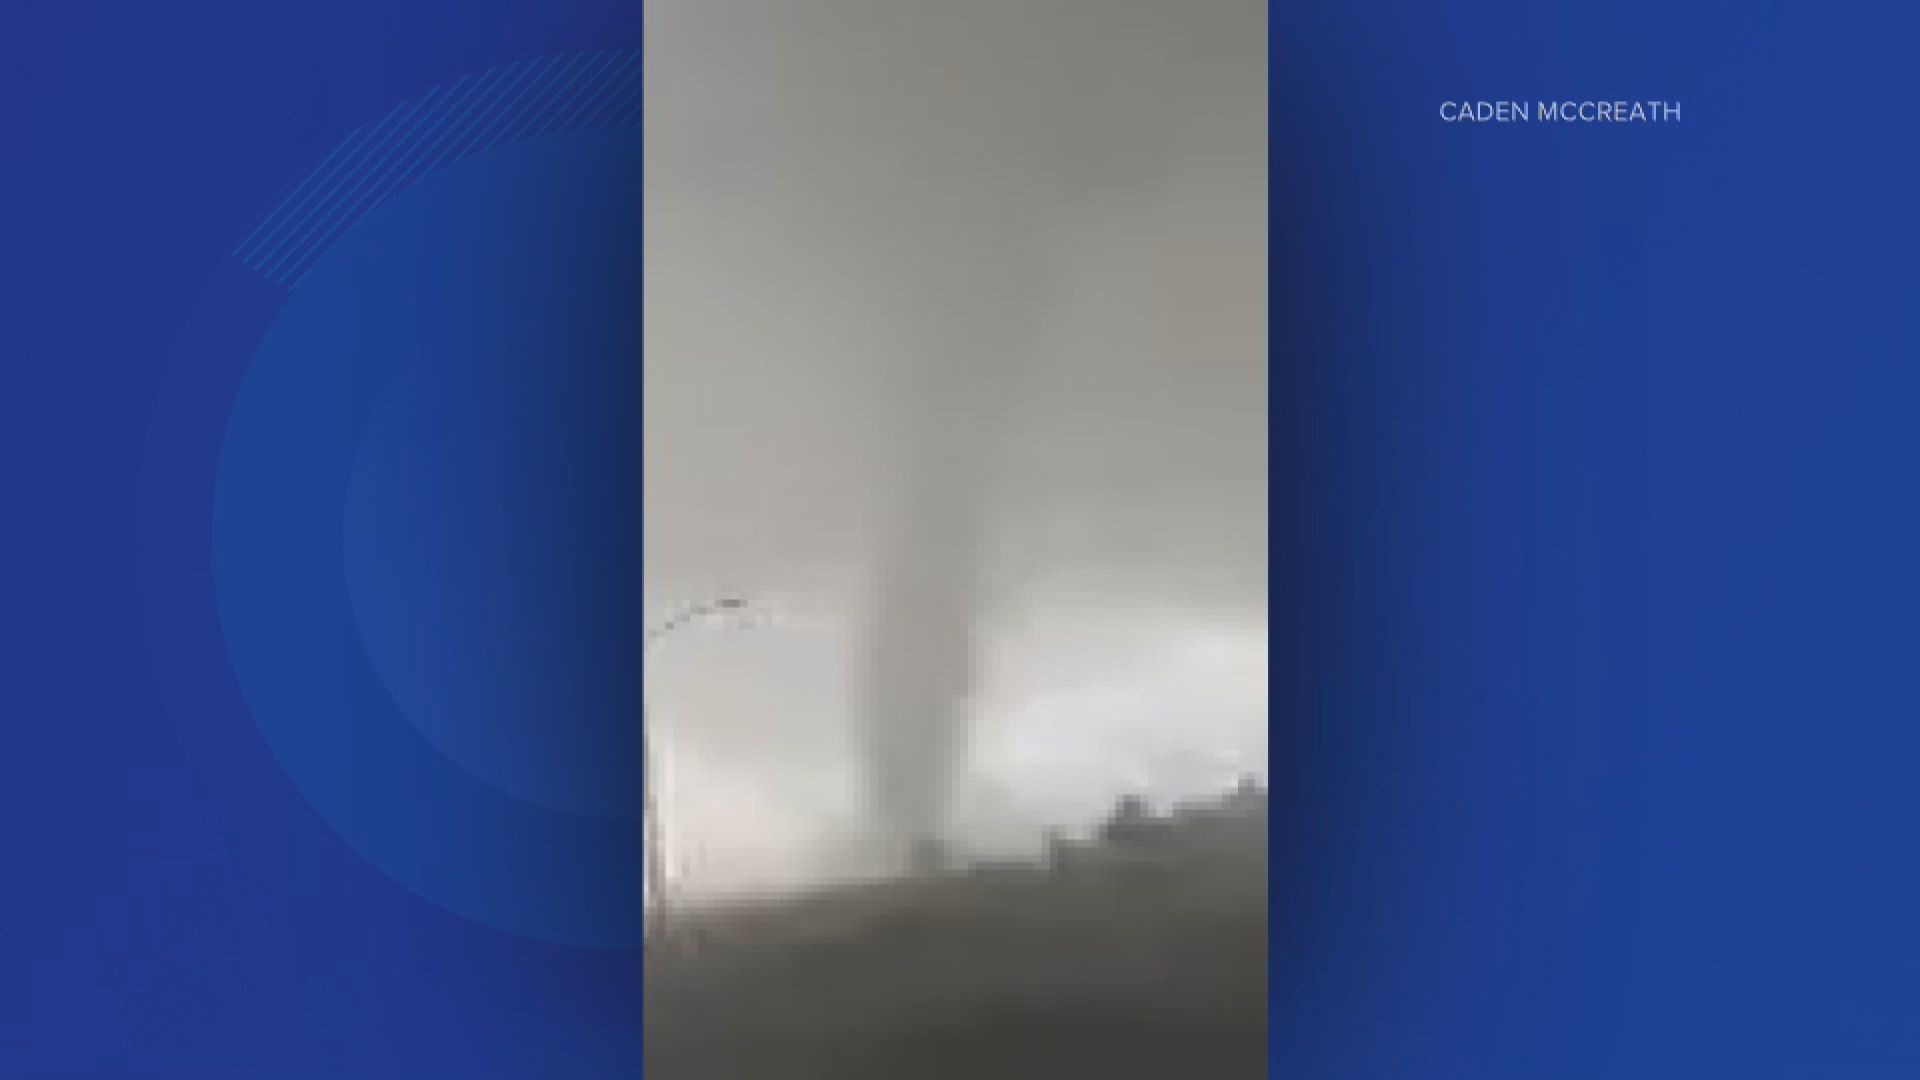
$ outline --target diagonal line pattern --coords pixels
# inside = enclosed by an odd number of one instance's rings
[[[628,53],[598,78],[598,85],[581,95],[579,105],[565,114],[556,126],[556,130],[578,130],[583,121],[608,99],[625,87],[631,78],[639,60],[638,53]]]
[[[390,110],[375,123],[362,129],[366,133],[356,144],[355,148],[322,177],[320,171],[316,171],[312,189],[297,206],[288,206],[271,229],[262,234],[254,241],[251,249],[241,255],[245,259],[252,259],[277,241],[283,230],[292,222],[309,212],[314,200],[325,196],[345,170],[353,166],[386,132],[405,109],[404,103]]]
[[[276,277],[278,270],[299,253],[318,231],[331,221],[343,205],[363,191],[369,177],[381,174],[398,153],[402,152],[418,129],[433,115],[448,92],[446,88],[436,87],[428,93],[383,143],[380,150],[352,174],[333,196],[330,205],[323,206],[317,218],[302,223],[277,253],[263,257],[262,273],[271,278]]]
[[[640,94],[644,83],[644,70],[637,68],[621,87],[606,95],[605,99],[590,112],[587,121],[587,126],[610,127],[621,126],[610,122],[610,118],[620,115],[627,104]]]
[[[520,117],[543,102],[553,86],[557,85],[579,57],[575,56],[549,64],[539,80],[524,93],[508,108],[501,111],[494,124],[489,125],[479,141],[465,151],[467,157],[483,153],[499,143],[511,130]]]
[[[538,121],[550,113],[557,103],[563,101],[596,65],[594,59],[588,59],[587,63],[572,70],[556,89],[535,107],[527,111],[524,119],[511,130],[511,140],[517,140],[527,135]]]
[[[295,288],[321,256],[364,216],[419,180],[456,162],[485,153],[505,143],[594,128],[624,128],[638,118],[644,80],[639,50],[616,50],[534,58],[511,63],[431,89],[412,102],[399,103],[376,120],[354,129],[262,218],[232,250],[246,266],[285,289]]]
[[[504,111],[516,107],[551,65],[550,59],[542,58],[529,62],[521,62],[508,70],[512,73],[503,84],[498,96],[474,122],[466,135],[456,139],[443,159],[448,162],[460,160],[469,155],[474,145],[498,120]]]
[[[313,169],[291,190],[274,207],[235,248],[235,255],[245,251],[305,198],[309,197],[324,177],[330,176],[335,162],[344,154],[356,149],[369,134],[371,125],[362,125],[342,140],[320,165]]]
[[[644,78],[636,81],[626,101],[619,106],[607,117],[600,122],[604,126],[616,128],[624,127],[638,119],[644,100]]]
[[[589,64],[563,97],[541,117],[535,121],[530,137],[538,137],[551,131],[558,119],[573,112],[582,97],[590,95],[595,85],[611,67],[614,54],[602,54]]]
[[[488,114],[488,110],[511,85],[510,68],[499,68],[483,77],[484,90],[476,94],[462,114],[450,122],[441,138],[427,148],[426,158],[416,167],[416,175],[425,175],[438,169],[449,161],[451,152]]]
[[[396,110],[378,140],[370,139],[365,151],[344,164],[336,178],[310,202],[306,211],[283,226],[275,240],[256,249],[247,259],[257,270],[278,260],[289,242],[308,226],[315,215],[324,212],[336,203],[343,186],[351,183],[372,164],[384,158],[387,147],[408,124],[419,110],[437,96],[437,91],[428,94],[408,108]]]
[[[575,70],[586,54],[576,54],[547,64],[541,77],[520,96],[524,100],[531,96],[520,112],[539,107],[549,100],[550,92],[562,82],[567,72]],[[310,248],[309,258],[283,268],[276,268],[268,274],[280,283],[289,287],[303,277],[307,268],[331,242],[329,238],[323,236],[320,243]],[[344,217],[336,220],[336,232],[343,232],[355,222],[364,208],[365,199],[355,201]]]
[[[395,151],[383,170],[368,178],[357,194],[343,204],[342,211],[318,228],[306,244],[302,253],[276,274],[284,281],[296,276],[304,261],[322,251],[366,212],[377,206],[407,181],[409,172],[428,146],[437,143],[456,114],[464,116],[464,108],[479,89],[478,81],[463,79],[452,87],[440,103]]]
[[[526,119],[544,110],[555,94],[561,92],[570,81],[577,69],[570,63],[556,72],[555,77],[539,96],[506,120],[490,139],[478,148],[474,153],[484,153],[505,142],[512,141],[524,127]]]

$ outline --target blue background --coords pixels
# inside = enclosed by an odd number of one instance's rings
[[[1920,742],[1920,521],[1911,492],[1920,435],[1915,20],[1892,12],[1835,4],[1312,4],[1272,8],[1274,1043],[1276,1075],[1308,1077],[1882,1077],[1920,1074],[1920,875],[1912,849]],[[637,4],[50,4],[9,8],[0,70],[8,138],[0,347],[0,1077],[616,1076],[638,1074],[639,963],[593,911],[626,886],[551,868],[531,895],[501,887],[512,860],[455,887],[356,842],[249,709],[245,672],[217,659],[214,483],[241,370],[285,308],[229,254],[284,192],[355,128],[433,86],[529,56],[638,46]],[[410,536],[494,504],[454,485],[444,514],[397,532],[393,548],[342,548],[339,597],[357,559],[359,619],[401,641],[419,609],[462,621],[458,591],[405,599]],[[1437,120],[1440,101],[1479,98],[1664,98],[1685,103],[1681,125],[1454,127]],[[411,728],[530,807],[562,802],[548,773],[463,731]],[[627,324],[611,321],[576,381],[546,380],[505,426],[529,447],[613,368]],[[632,524],[614,511],[539,533],[536,549],[630,589],[631,565],[585,540]],[[473,412],[408,413],[403,389],[390,405],[441,448],[466,446]],[[560,580],[558,626],[631,631]],[[340,518],[395,504],[403,487],[347,483]],[[342,243],[378,247],[461,201],[416,210]],[[510,577],[511,543],[456,569],[478,582]],[[625,461],[589,438],[535,462]],[[155,475],[197,482],[204,505],[155,499]],[[536,818],[515,812],[484,834],[457,816],[448,840],[504,835]],[[580,284],[631,270],[574,248]],[[285,415],[345,439],[345,419],[300,404]],[[404,701],[432,658],[393,675],[372,682]],[[562,186],[601,174],[585,165],[541,175]],[[336,284],[335,303],[392,295]],[[300,295],[326,298],[324,260]],[[617,467],[591,490],[624,491]],[[514,492],[552,492],[518,472]]]
[[[0,771],[0,1077],[615,1077],[639,1073],[638,516],[640,145],[637,129],[563,125],[461,161],[439,153],[511,69],[556,122],[598,104],[545,92],[616,76],[641,44],[637,4],[83,5],[8,13],[5,349],[0,375],[0,712],[8,738]],[[366,152],[360,174],[311,213],[315,240],[276,277],[234,253],[342,140],[432,93],[453,107]],[[542,713],[523,706],[538,687],[561,688]],[[501,67],[583,53],[575,67]]]
[[[1920,392],[1920,150],[1914,16],[1844,4],[1497,4],[1275,5],[1272,34],[1275,1075],[1298,1077],[1882,1077],[1920,1075],[1920,874],[1911,843],[1920,813],[1920,509],[1914,498]],[[1678,99],[1684,121],[1667,126],[1443,125],[1442,100]]]

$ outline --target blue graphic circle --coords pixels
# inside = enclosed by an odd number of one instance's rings
[[[221,442],[212,512],[212,574],[221,632],[239,688],[273,752],[304,796],[349,844],[391,876],[445,907],[498,928],[570,944],[632,945],[641,937],[638,447],[640,369],[641,155],[637,131],[580,131],[501,147],[432,175],[359,221],[316,261],[267,326],[239,388]]]

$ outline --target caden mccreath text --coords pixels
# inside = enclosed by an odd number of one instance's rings
[[[1662,123],[1678,122],[1683,118],[1679,101],[1547,101],[1481,100],[1477,101],[1445,101],[1440,104],[1439,113],[1441,120],[1450,123]]]

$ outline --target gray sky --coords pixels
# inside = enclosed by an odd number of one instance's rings
[[[670,830],[689,888],[782,885],[859,864],[871,808],[861,786],[863,682],[880,558],[910,516],[905,497],[925,475],[913,450],[937,431],[964,449],[981,539],[971,597],[979,650],[952,813],[960,841],[988,851],[1031,844],[1042,824],[1084,825],[1130,788],[1170,799],[1223,788],[1242,770],[1265,771],[1265,22],[1261,0],[650,0],[647,13],[646,571],[650,603],[662,608],[725,588],[752,594],[776,619],[753,630],[704,629],[668,641],[649,670],[654,721],[668,747]],[[926,633],[892,631],[910,656]]]

